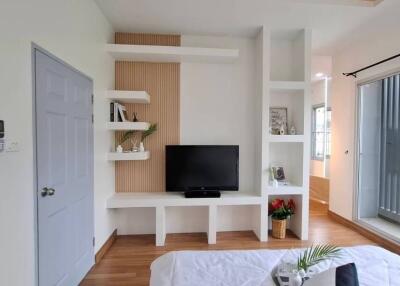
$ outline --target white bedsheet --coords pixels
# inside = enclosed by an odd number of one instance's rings
[[[207,286],[211,285],[228,286],[262,286],[275,285],[270,274],[275,266],[282,262],[296,262],[299,255],[303,249],[289,249],[287,250],[261,250],[239,251],[177,251],[168,253],[156,259],[151,266],[151,286]],[[367,286],[400,286],[400,257],[382,248],[373,246],[358,246],[343,249],[341,257],[325,261],[313,267],[313,271],[320,272],[330,268],[353,262],[356,264],[360,285]]]

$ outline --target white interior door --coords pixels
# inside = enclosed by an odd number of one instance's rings
[[[43,286],[54,285],[77,285],[88,271],[94,262],[93,235],[94,230],[93,215],[93,136],[92,113],[92,81],[73,69],[38,50],[35,50],[36,135],[37,153],[37,181],[38,231],[39,285]]]

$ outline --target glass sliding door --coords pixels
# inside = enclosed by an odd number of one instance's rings
[[[400,222],[400,147],[399,124],[399,85],[400,75],[398,75],[383,79],[382,115],[381,134],[381,156],[380,169],[381,173],[379,205],[379,214],[390,219]]]
[[[358,86],[358,165],[358,209],[357,214],[359,221],[368,225],[375,229],[400,241],[400,134],[399,130],[400,120],[400,75],[396,75]]]
[[[378,213],[379,183],[380,167],[381,109],[381,81],[377,81],[359,87],[359,132],[358,155],[359,176],[358,183],[359,192],[358,193],[359,203],[358,214],[359,218],[370,218],[377,217]]]

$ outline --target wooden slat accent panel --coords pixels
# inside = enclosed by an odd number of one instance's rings
[[[321,177],[315,176],[310,176],[310,199],[313,199],[318,201],[329,202],[329,179]]]
[[[150,159],[145,161],[123,161],[115,162],[115,186],[116,192],[161,192],[165,191],[165,145],[180,143],[180,63],[149,63],[137,62],[117,61],[115,65],[115,88],[118,90],[146,90],[150,95],[150,104],[126,104],[128,114],[130,121],[134,111],[137,112],[139,120],[158,124],[158,130],[144,141],[145,148],[150,151]],[[123,40],[120,39],[121,35],[115,38],[122,41],[139,43],[150,43],[147,41],[153,41],[153,36],[130,34],[123,34]],[[155,42],[164,44],[168,42],[165,35],[158,38],[154,35]],[[122,135],[122,132],[116,132],[116,143]],[[170,42],[177,43],[176,36],[171,36]]]
[[[152,34],[130,33],[123,33],[117,32],[119,33],[115,33],[115,44],[119,44],[142,45],[150,45],[173,46],[180,46],[181,42],[181,38],[180,35],[158,35]]]

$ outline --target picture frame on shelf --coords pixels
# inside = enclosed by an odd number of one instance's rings
[[[270,129],[270,133],[273,135],[282,135],[281,128],[283,127],[286,133],[288,121],[288,112],[286,107],[270,107],[269,117]]]
[[[284,169],[283,167],[273,166],[271,168],[271,176],[273,180],[281,181],[285,181],[286,179]]]

